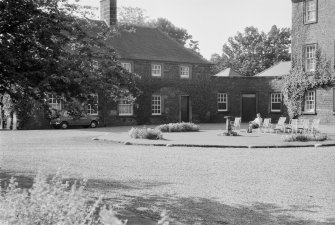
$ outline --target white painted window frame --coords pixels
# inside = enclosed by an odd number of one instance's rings
[[[151,114],[154,115],[162,115],[162,96],[160,95],[152,95],[151,104]]]
[[[224,112],[228,111],[228,93],[217,93],[217,103],[218,111],[220,112]],[[219,106],[220,103],[224,103],[226,104],[226,108],[224,109],[220,109]]]
[[[271,112],[281,112],[281,109],[273,109],[273,104],[275,103],[279,104],[278,103],[282,104],[282,94],[280,93],[271,93],[271,97],[270,95],[271,101]]]

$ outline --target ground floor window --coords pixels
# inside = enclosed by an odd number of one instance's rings
[[[312,91],[307,91],[305,95],[304,106],[304,113],[315,113],[315,90],[310,90]]]
[[[50,108],[60,111],[62,108],[61,97],[57,96],[53,94],[49,94],[48,97],[48,103],[50,107]]]
[[[280,93],[271,93],[271,112],[281,112],[282,102],[282,94]]]
[[[152,109],[152,115],[161,115],[162,111],[161,113],[161,96],[159,95],[152,95],[151,107]]]
[[[118,108],[119,116],[132,116],[133,114],[133,104],[127,99],[120,99],[118,104]]]
[[[217,95],[217,99],[218,111],[228,111],[228,94],[226,93],[218,93]]]
[[[97,94],[93,94],[88,96],[87,109],[87,113],[90,115],[98,115],[98,96]]]

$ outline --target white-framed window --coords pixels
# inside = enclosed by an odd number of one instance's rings
[[[218,93],[217,95],[217,99],[218,111],[228,111],[228,94],[226,93]]]
[[[48,97],[48,103],[50,107],[50,108],[60,111],[62,108],[61,97],[57,96],[53,94],[49,94]]]
[[[306,72],[314,72],[316,67],[316,44],[312,44],[310,45],[306,45],[305,48],[305,68]]]
[[[121,98],[118,103],[118,110],[119,116],[132,116],[133,114],[133,105],[128,99],[122,98]]]
[[[152,115],[160,115],[162,114],[161,97],[160,95],[152,95],[151,108]]]
[[[304,113],[315,113],[315,90],[310,90],[305,93],[304,106]]]
[[[281,112],[282,102],[282,94],[280,93],[271,93],[271,112]]]
[[[183,78],[189,78],[190,76],[190,67],[188,66],[180,66],[180,77]]]
[[[159,64],[152,64],[151,67],[151,73],[153,77],[161,77],[162,73],[162,66]]]
[[[121,66],[126,70],[129,72],[132,72],[132,67],[130,62],[121,62]]]
[[[304,9],[305,13],[304,17],[305,19],[305,23],[312,23],[317,21],[317,0],[305,0],[305,5]]]
[[[88,96],[87,107],[87,113],[90,115],[98,115],[98,95],[96,94],[92,94]]]

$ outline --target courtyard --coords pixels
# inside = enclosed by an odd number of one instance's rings
[[[317,224],[335,224],[335,177],[335,154],[334,147],[266,148],[217,148],[195,147],[176,147],[127,145],[93,139],[97,137],[124,133],[130,127],[117,128],[17,131],[0,131],[1,146],[0,161],[0,179],[7,180],[13,175],[23,187],[29,187],[32,183],[32,179],[38,170],[42,170],[49,174],[53,174],[61,168],[66,170],[70,178],[79,179],[88,178],[88,190],[93,197],[103,195],[106,202],[110,203],[119,209],[121,216],[129,218],[128,224],[156,224],[162,211],[167,209],[171,218],[175,219],[174,224]]]

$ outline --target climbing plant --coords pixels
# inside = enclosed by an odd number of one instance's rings
[[[326,59],[326,57],[322,55],[319,49],[316,52],[316,66],[314,72],[305,72],[302,61],[302,57],[296,57],[297,61],[293,61],[293,67],[289,74],[283,77],[283,88],[282,90],[284,98],[284,102],[287,107],[289,115],[292,118],[299,117],[302,113],[302,107],[304,100],[304,96],[307,90],[318,88],[327,88],[333,86],[335,83],[335,77],[334,70],[331,66],[330,61]]]

